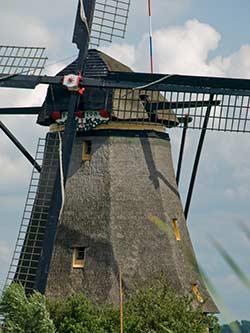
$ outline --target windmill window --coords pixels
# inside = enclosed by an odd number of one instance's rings
[[[87,161],[91,160],[92,144],[93,143],[89,140],[83,142],[82,153],[82,159],[83,161]]]
[[[192,290],[197,299],[199,303],[203,303],[204,301],[199,291],[198,286],[196,283],[194,284],[192,284]]]
[[[176,240],[178,241],[182,240],[181,239],[180,233],[178,225],[178,221],[175,217],[173,220],[172,218],[172,223],[175,236]]]
[[[75,247],[73,251],[73,265],[72,263],[73,268],[84,268],[85,264],[86,248],[84,247]]]

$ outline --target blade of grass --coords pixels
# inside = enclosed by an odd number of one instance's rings
[[[250,289],[250,281],[249,279],[241,269],[239,266],[231,256],[222,246],[218,241],[214,240],[213,239],[213,244],[217,250],[223,258],[233,271],[243,284],[249,289]]]
[[[229,325],[232,331],[232,333],[241,333],[239,328],[235,322],[234,321],[234,317],[228,309],[225,304],[216,288],[208,277],[207,275],[201,267],[202,266],[199,266],[199,270],[202,277],[211,295],[215,302],[218,306],[223,316],[226,320],[226,321],[230,323],[231,321],[231,324]]]
[[[164,325],[160,324],[159,326],[168,333],[173,333],[173,331],[165,327]]]

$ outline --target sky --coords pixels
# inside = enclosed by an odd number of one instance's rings
[[[249,215],[250,211],[250,161],[248,157],[250,146],[249,134],[236,134],[209,132],[206,138],[188,221],[189,230],[199,263],[219,292],[223,305],[218,304],[222,313],[220,318],[222,322],[245,319],[250,320],[250,290],[246,289],[217,252],[212,243],[213,238],[218,240],[240,266],[246,275],[250,276],[249,254],[250,242],[243,230],[243,226],[250,227]],[[154,51],[155,72],[216,76],[250,78],[250,23],[249,18],[250,2],[246,0],[233,1],[229,0],[152,0]],[[48,58],[46,73],[53,75],[77,55],[76,47],[71,43],[77,0],[44,0],[35,4],[33,0],[12,0],[8,1],[0,0],[0,44],[13,45],[46,46]],[[1,132],[0,135],[0,285],[3,286],[18,232],[31,174],[31,166]],[[116,40],[111,44],[102,45],[102,50],[138,71],[149,71],[147,0],[132,0],[126,40]],[[2,116],[1,119],[30,151],[34,155],[38,138],[45,135],[47,129],[37,126],[35,117],[12,117]],[[6,88],[0,90],[0,107],[41,105],[47,87],[39,87],[33,91],[14,91]],[[188,183],[190,177],[199,131],[191,131],[188,133],[180,191],[183,202],[185,202]],[[176,164],[179,147],[181,130],[169,130],[172,142],[173,158]]]

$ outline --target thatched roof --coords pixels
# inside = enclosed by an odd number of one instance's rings
[[[132,119],[140,119],[147,120],[149,117],[142,102],[141,103],[140,95],[149,94],[151,102],[161,102],[165,101],[164,97],[159,92],[155,91],[148,92],[140,90],[135,90],[115,89],[113,97],[113,115],[119,119],[127,120]],[[110,72],[116,71],[125,72],[133,72],[131,68],[121,63],[115,59],[108,55],[100,51],[97,51],[100,58],[104,61],[108,68]],[[173,111],[168,109],[165,109],[157,111],[157,118],[160,120],[166,120],[170,122],[178,123],[178,120]]]
[[[131,68],[115,59],[112,57],[98,50],[90,50],[90,52],[97,52],[99,57],[103,60],[107,67],[109,71],[129,72],[133,72]]]

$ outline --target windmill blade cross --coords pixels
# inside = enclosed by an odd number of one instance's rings
[[[127,112],[123,105],[133,102],[134,106],[131,111],[131,117],[130,121],[142,120],[141,116],[140,95],[146,94],[150,96],[155,93],[147,107],[150,112],[155,112],[164,115],[166,126],[171,119],[167,118],[166,110],[172,110],[175,114],[177,118],[183,118],[187,112],[193,120],[189,128],[202,129],[202,122],[205,115],[205,107],[209,104],[208,100],[210,94],[214,94],[215,98],[207,130],[213,130],[249,133],[250,129],[249,101],[250,95],[250,80],[213,77],[156,74],[152,75],[145,73],[134,73],[110,72],[105,77],[99,78],[84,77],[80,79],[79,86],[89,88],[98,88],[106,90],[107,97],[113,91],[117,91],[113,98],[114,106],[112,114],[123,114]],[[7,87],[33,88],[40,83],[55,85],[61,84],[63,77],[36,76],[18,75],[2,80],[0,74],[0,86]],[[164,98],[159,99],[161,94]],[[159,123],[159,118],[155,120]]]
[[[88,49],[90,38],[89,33],[91,29],[89,25],[92,21],[93,14],[95,6],[95,0],[91,1],[86,1],[80,0],[78,6],[75,27],[72,41],[76,43],[79,50],[79,54],[77,62],[77,69],[78,73],[74,73],[69,77],[73,80],[66,78],[72,91],[69,102],[68,113],[67,119],[63,136],[62,152],[62,165],[58,167],[56,178],[51,200],[54,204],[50,206],[47,228],[44,237],[42,254],[39,263],[38,272],[35,283],[35,288],[43,294],[45,291],[48,274],[48,270],[53,252],[53,248],[55,240],[57,227],[59,221],[60,213],[62,209],[64,187],[66,183],[72,150],[76,132],[76,128],[75,113],[78,107],[80,99],[79,88],[80,77],[82,73],[84,64]],[[76,80],[76,86],[72,88],[71,85],[72,81]]]
[[[79,49],[79,53],[77,61],[77,67],[78,73],[82,73],[83,68],[88,49],[89,44],[90,40],[90,35],[96,1],[94,0],[93,1],[79,0],[74,30],[72,42],[76,44],[78,49]]]

